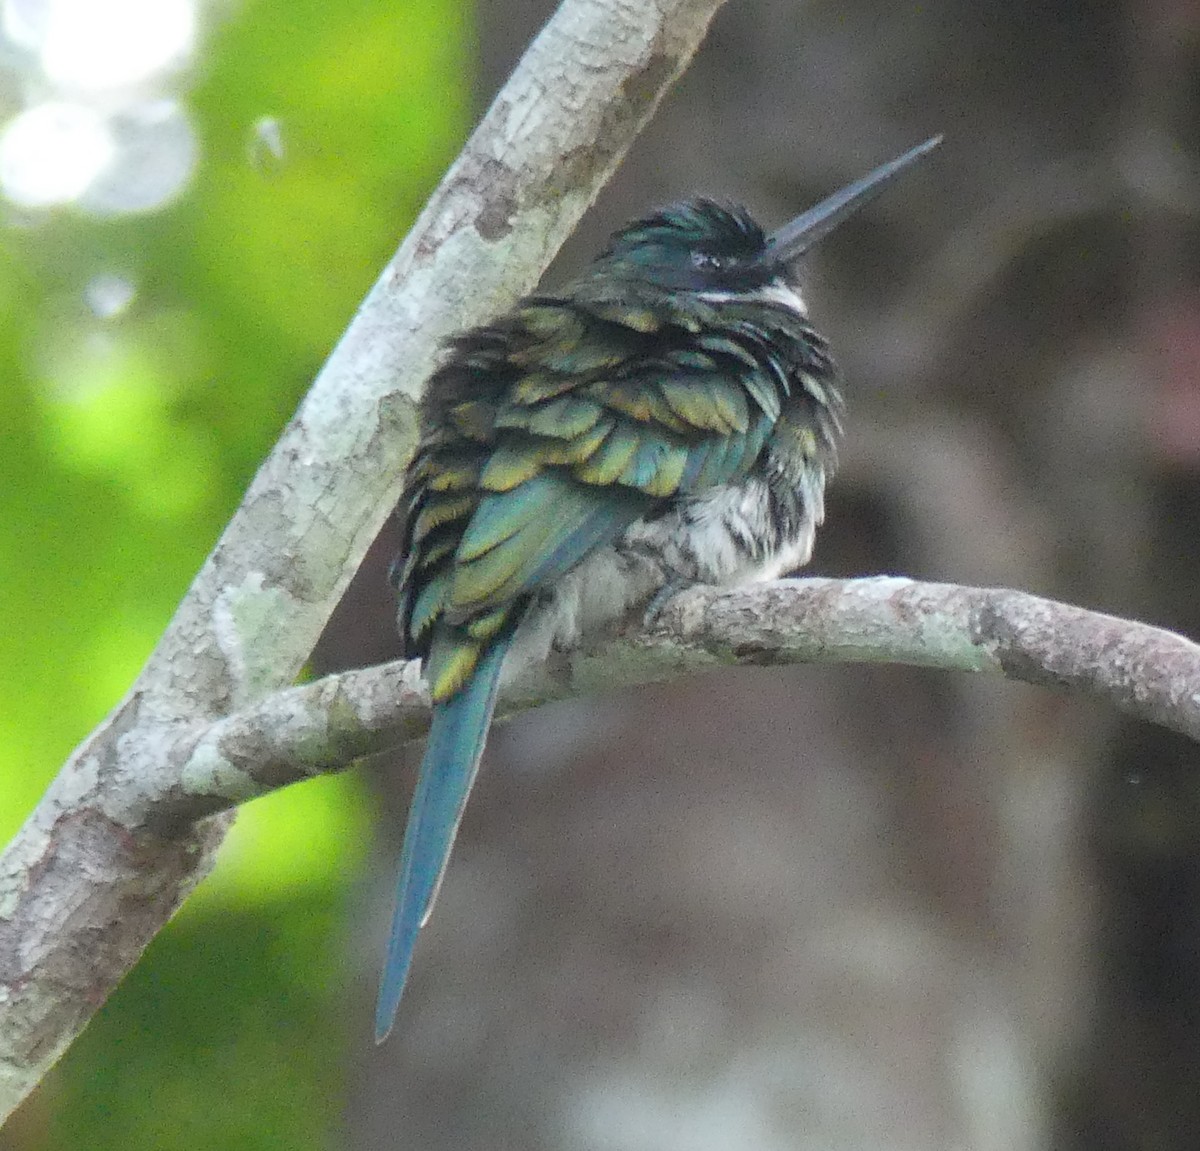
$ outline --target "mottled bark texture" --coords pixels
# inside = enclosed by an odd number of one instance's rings
[[[564,655],[562,660],[504,688],[499,707],[500,715],[560,698],[667,680],[728,664],[777,665],[820,662],[897,664],[981,673],[1090,694],[1129,714],[1200,740],[1200,645],[1168,631],[1008,589],[984,589],[879,577],[851,580],[815,578],[777,581],[728,591],[701,587],[678,594],[663,607],[654,632],[625,631],[595,646]],[[398,662],[326,677],[315,683],[282,691],[210,725],[175,767],[179,785],[156,806],[160,815],[183,826],[197,818],[324,772],[341,770],[351,761],[418,737],[428,724],[428,700],[415,663]]]
[[[77,750],[0,861],[0,1119],[10,1113],[54,1062],[208,868],[228,817],[193,823],[180,797],[194,786],[179,770],[211,721],[293,681],[365,552],[394,503],[415,435],[414,407],[442,339],[453,331],[485,320],[531,288],[697,47],[720,0],[659,0],[655,3],[567,0],[528,51],[372,291],[256,479],[127,698]]]

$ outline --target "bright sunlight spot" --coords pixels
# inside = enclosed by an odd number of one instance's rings
[[[0,30],[7,45],[0,44],[37,81],[22,88],[31,105],[9,122],[0,145],[0,190],[14,204],[34,209],[74,203],[90,214],[113,215],[154,211],[171,202],[189,183],[199,152],[189,115],[167,90],[171,77],[190,62],[197,38],[197,0],[0,0]]]
[[[11,120],[0,136],[0,186],[8,200],[25,207],[38,208],[67,203],[77,199],[109,164],[115,153],[115,144],[105,118],[89,106],[63,101],[52,101],[34,106]]]
[[[186,62],[195,42],[196,18],[193,0],[48,0],[44,0],[44,35],[40,47],[41,64],[47,77],[60,85],[95,91],[125,87],[147,81],[160,71]],[[34,7],[26,1],[22,8]]]

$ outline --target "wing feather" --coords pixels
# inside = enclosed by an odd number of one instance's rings
[[[409,472],[407,545],[417,554],[398,566],[402,625],[415,650],[426,653],[440,620],[458,639],[442,643],[432,675],[441,693],[459,689],[485,652],[516,623],[530,597],[666,499],[736,480],[753,467],[779,415],[791,383],[755,330],[685,331],[624,307],[584,316],[563,304],[538,300],[516,313],[510,338],[477,337],[462,344],[461,359],[446,370],[447,392],[435,409],[448,417],[429,429],[424,447]]]

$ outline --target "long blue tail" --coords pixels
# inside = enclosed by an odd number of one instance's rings
[[[390,1032],[411,965],[416,938],[428,915],[439,885],[482,754],[494,707],[502,663],[511,640],[501,640],[484,655],[465,687],[449,701],[435,706],[429,736],[409,814],[402,852],[396,904],[377,1004],[376,1019],[376,1041],[381,1043]]]

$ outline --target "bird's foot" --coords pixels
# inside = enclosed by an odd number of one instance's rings
[[[652,630],[656,625],[666,603],[676,594],[684,589],[688,585],[681,581],[669,581],[655,593],[645,610],[642,622],[644,630]]]

